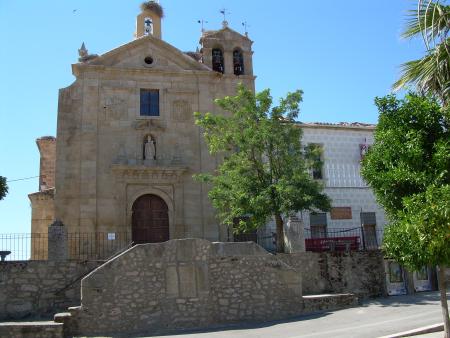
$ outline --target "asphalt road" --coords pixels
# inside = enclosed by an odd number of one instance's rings
[[[442,322],[442,318],[438,292],[416,294],[415,296],[400,296],[376,299],[365,302],[359,307],[298,317],[289,320],[255,324],[242,324],[234,326],[223,327],[212,330],[205,330],[193,332],[181,332],[174,335],[159,336],[157,337],[197,338],[281,338],[314,337],[318,338],[322,337],[333,338],[343,337],[348,338],[354,337],[361,338],[379,337]],[[446,293],[449,298],[450,293]]]

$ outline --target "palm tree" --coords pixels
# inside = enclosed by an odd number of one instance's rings
[[[407,25],[405,30],[402,35],[403,38],[410,38],[420,36],[423,38],[427,51],[425,56],[419,60],[415,60],[404,63],[401,67],[401,75],[399,80],[393,84],[394,91],[400,89],[409,84],[415,84],[418,91],[424,94],[430,94],[440,99],[444,106],[450,104],[450,38],[448,37],[450,29],[450,6],[438,0],[419,0],[417,9],[410,11]]]

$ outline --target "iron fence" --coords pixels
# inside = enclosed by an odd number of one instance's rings
[[[381,247],[384,230],[372,228],[368,229],[357,227],[355,228],[329,228],[320,230],[308,228],[304,229],[306,251],[322,252],[327,251],[358,251],[375,250]],[[131,232],[116,232],[112,233],[102,232],[95,233],[68,233],[58,239],[60,241],[65,241],[69,260],[105,260],[133,244]],[[48,260],[49,237],[47,233],[30,233],[28,234],[0,234],[0,256],[2,260],[13,261],[36,260]],[[234,235],[234,241],[254,241],[270,252],[276,251],[276,232],[272,229],[262,228],[251,233]]]
[[[380,249],[382,242],[383,234],[383,230],[374,228],[364,229],[360,227],[353,228],[321,228],[320,230],[308,228],[304,228],[305,244],[306,251],[320,252],[329,251],[363,251]],[[238,242],[247,241],[252,241],[257,243],[270,252],[276,252],[277,235],[274,229],[266,228],[261,228],[251,233],[234,235],[234,241]]]
[[[98,232],[96,233],[68,233],[59,238],[58,241],[64,241],[67,249],[68,260],[105,260],[121,251],[132,244],[131,232],[118,232],[112,233]],[[48,260],[49,238],[48,233],[30,233],[28,234],[0,234],[0,254],[4,260],[11,261],[38,260]]]
[[[313,251],[317,252],[328,251],[358,251],[375,250],[380,249],[382,243],[383,233],[382,229],[356,227],[352,228],[328,228],[325,230],[317,230],[309,228],[304,228],[305,240],[305,247],[307,251]]]

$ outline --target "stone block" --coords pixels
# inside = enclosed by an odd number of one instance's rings
[[[191,261],[193,260],[195,256],[196,246],[196,240],[192,239],[181,239],[176,242],[177,258],[178,262],[186,262]]]
[[[179,287],[178,276],[177,267],[175,266],[167,266],[165,270],[165,287],[166,295],[169,297],[178,297],[179,293]]]
[[[68,254],[67,231],[64,225],[60,221],[56,221],[48,227],[48,260],[53,261],[62,261],[67,260]]]
[[[180,289],[180,293],[181,297],[196,297],[197,295],[196,281],[195,270],[194,265],[190,264],[191,265],[179,266],[178,269],[179,273]]]

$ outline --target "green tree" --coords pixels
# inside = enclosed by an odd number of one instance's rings
[[[408,84],[415,84],[419,93],[431,94],[438,98],[445,105],[450,104],[450,39],[448,36],[450,29],[450,6],[443,3],[444,1],[420,0],[416,10],[411,10],[409,14],[409,19],[405,30],[402,35],[405,38],[422,37],[424,41],[427,51],[424,57],[420,59],[407,62],[401,66],[401,74],[400,79],[393,85],[394,89],[399,89]]]
[[[8,188],[6,180],[6,178],[2,176],[0,176],[0,200],[1,200],[5,197],[8,192]]]
[[[222,154],[225,158],[215,174],[202,174],[197,176],[200,180],[211,183],[209,195],[213,205],[217,210],[219,220],[224,224],[233,225],[234,220],[245,216],[245,221],[241,219],[235,226],[234,232],[245,232],[263,226],[273,217],[276,223],[277,239],[277,252],[284,252],[283,215],[302,210],[330,210],[330,199],[321,192],[321,184],[312,179],[308,170],[313,164],[319,150],[311,147],[304,152],[301,143],[302,130],[294,124],[299,112],[299,104],[302,99],[302,91],[297,91],[280,100],[279,106],[272,107],[272,99],[268,89],[256,94],[239,84],[237,96],[215,100],[216,104],[226,111],[227,115],[204,114],[195,113],[196,124],[202,127],[211,154]]]
[[[408,94],[402,101],[392,95],[375,99],[380,113],[379,120],[375,133],[375,142],[363,160],[362,175],[374,191],[378,201],[385,209],[391,222],[386,229],[383,246],[387,255],[415,271],[424,266],[439,266],[439,275],[441,298],[447,337],[449,321],[446,297],[445,268],[450,262],[450,111],[450,107],[441,108],[438,102],[432,99],[414,94]]]

